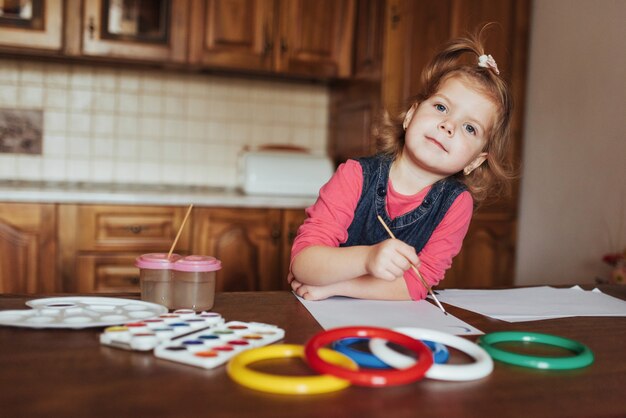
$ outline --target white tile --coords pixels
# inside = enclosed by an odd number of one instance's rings
[[[68,132],[75,134],[81,134],[85,135],[89,134],[91,127],[91,115],[87,113],[70,113],[68,117]]]
[[[67,153],[66,146],[66,138],[62,135],[51,134],[45,133],[43,140],[43,156],[45,160],[64,157]]]
[[[4,84],[0,84],[0,107],[12,109],[16,108],[18,103],[18,90],[16,86]]]
[[[91,150],[92,160],[108,160],[112,159],[115,155],[117,145],[116,141],[110,138],[107,139],[103,138],[92,138],[91,141]]]
[[[90,167],[90,180],[96,182],[112,182],[114,178],[114,164],[113,160],[96,160],[91,162]]]
[[[92,88],[93,84],[93,69],[91,66],[77,65],[79,64],[71,66],[70,79],[70,86],[73,88],[84,88],[88,89]]]
[[[87,158],[82,159],[80,158],[71,158],[66,160],[66,177],[68,181],[88,181],[90,178],[90,164]]]
[[[19,77],[19,73],[18,62],[14,60],[6,59],[0,59],[0,83],[7,83],[13,85],[17,84]]]
[[[93,133],[103,136],[111,136],[114,132],[115,119],[113,116],[106,114],[96,113],[92,115],[91,129]]]
[[[33,85],[42,86],[44,79],[44,68],[43,64],[39,62],[29,61],[21,61],[20,64],[20,71],[19,82],[22,86],[27,85]]]
[[[94,78],[93,89],[100,91],[109,91],[114,92],[118,85],[118,75],[116,70],[109,68],[99,67],[94,68]]]
[[[68,118],[67,113],[63,110],[49,110],[49,109],[44,112],[44,131],[47,135],[49,133],[60,134],[58,133],[65,134],[68,130]]]
[[[93,106],[93,94],[91,91],[82,89],[72,89],[69,93],[69,108],[74,111],[87,112],[91,110]]]
[[[119,81],[119,92],[126,94],[135,94],[139,91],[140,87],[140,74],[138,71],[122,70],[120,74]]]
[[[113,113],[116,108],[116,95],[112,92],[99,92],[94,95],[93,100],[93,108],[95,111]]]
[[[43,105],[43,88],[40,86],[31,86],[27,85],[19,88],[18,93],[18,103],[21,108],[41,108]]]
[[[116,161],[113,174],[113,181],[120,183],[138,183],[139,181],[138,177],[139,169],[139,165],[134,162],[120,161]]]
[[[63,181],[67,180],[66,173],[66,163],[64,158],[54,157],[50,157],[48,156],[42,160],[42,175],[44,180],[51,181]]]
[[[139,119],[140,135],[145,138],[161,138],[163,135],[162,124],[162,120],[157,117],[143,117]]]
[[[160,175],[161,169],[161,165],[157,163],[145,162],[141,162],[138,166],[139,171],[137,176],[139,183],[154,184],[160,184],[162,179]]]
[[[164,100],[164,114],[168,117],[181,117],[185,115],[187,111],[187,102],[186,98],[175,96],[167,96]]]
[[[139,80],[140,84],[140,91],[144,93],[159,94],[163,92],[165,82],[164,81],[164,77],[154,70],[153,72],[144,72]]]
[[[124,93],[120,93],[118,97],[118,107],[119,113],[123,115],[132,114],[137,114],[139,111],[139,96],[135,94]]]
[[[160,142],[158,141],[141,140],[139,143],[139,151],[138,162],[145,163],[158,163],[161,158],[161,151]]]
[[[44,80],[44,84],[49,87],[66,88],[69,84],[70,77],[69,76],[71,69],[70,65],[58,64],[54,64],[50,63],[45,66]]]
[[[17,179],[17,159],[15,154],[0,154],[0,179]]]
[[[25,155],[17,155],[17,178],[24,180],[38,180],[42,179],[42,158]]]
[[[116,129],[117,135],[121,137],[131,136],[134,137],[139,135],[139,120],[135,117],[121,115],[116,117],[116,123],[117,121]]]
[[[91,155],[91,142],[87,136],[68,136],[66,143],[66,155],[74,159],[79,158],[89,158]]]
[[[61,109],[65,110],[68,106],[68,94],[66,89],[58,87],[49,87],[45,89],[44,100],[44,106],[49,109]]]
[[[143,115],[154,116],[162,115],[164,106],[161,96],[152,94],[143,94],[139,96],[139,113]]]

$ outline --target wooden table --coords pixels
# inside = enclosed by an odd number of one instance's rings
[[[0,416],[4,418],[33,417],[65,418],[130,417],[312,417],[474,417],[608,417],[626,416],[626,318],[608,317],[571,318],[510,324],[449,306],[449,312],[484,331],[517,330],[552,333],[577,340],[589,346],[595,354],[595,363],[587,368],[571,371],[541,371],[496,363],[494,372],[484,379],[470,382],[451,382],[424,380],[398,387],[380,388],[351,387],[345,390],[329,394],[299,397],[261,393],[239,386],[228,377],[224,367],[206,370],[158,359],[149,353],[131,352],[100,345],[97,339],[103,328],[72,330],[0,327]],[[214,309],[228,320],[255,321],[275,324],[287,331],[284,342],[302,344],[322,329],[299,301],[289,292],[219,293]],[[295,361],[277,360],[261,366],[282,373],[307,373],[308,367]],[[33,296],[0,295],[0,309],[22,309]],[[626,300],[626,285],[603,288],[608,293]],[[452,352],[451,362],[467,362],[460,353]],[[126,297],[138,295],[116,295]]]

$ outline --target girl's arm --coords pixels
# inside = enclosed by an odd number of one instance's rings
[[[325,285],[309,285],[303,284],[295,280],[291,281],[292,288],[297,295],[302,297],[306,300],[321,300],[333,296],[343,296],[362,299],[381,300],[411,300],[405,281],[401,278],[390,281],[381,280],[370,276],[363,276],[357,278],[329,284]]]
[[[386,281],[393,281],[403,276],[404,272],[410,268],[410,262],[419,267],[419,260],[413,247],[401,241],[394,239],[389,239],[372,246],[333,247],[321,246],[314,246],[308,247],[301,251],[293,261],[291,269],[293,275],[299,282],[314,285],[322,285],[344,281],[367,275]]]

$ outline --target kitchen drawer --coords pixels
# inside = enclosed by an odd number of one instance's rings
[[[135,258],[140,254],[97,254],[83,255],[78,256],[76,260],[77,292],[102,293],[129,292],[140,292],[139,269],[134,266]]]
[[[133,251],[168,252],[184,217],[185,209],[180,207],[118,206],[110,206],[98,205],[96,206],[82,206],[78,208],[78,226],[77,249],[81,251]],[[189,247],[189,241],[191,225],[186,225],[177,244],[176,251],[186,251]]]

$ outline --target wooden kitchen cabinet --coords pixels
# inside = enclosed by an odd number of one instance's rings
[[[59,205],[59,242],[61,254],[61,268],[65,292],[94,292],[99,293],[133,291],[139,291],[139,270],[134,266],[135,258],[144,253],[169,251],[184,217],[186,209],[182,207],[154,206],[82,205],[65,205]],[[192,225],[187,224],[183,230],[174,252],[181,254],[189,254]]]
[[[53,204],[0,203],[0,293],[37,293],[56,292],[61,290],[60,283],[57,279],[56,208]]]
[[[93,57],[121,60],[167,63],[185,63],[187,59],[188,24],[189,4],[188,0],[162,0],[146,1],[98,0],[68,0],[67,13],[65,54],[69,55]]]
[[[513,144],[510,149],[510,157],[518,166],[521,158],[521,148],[530,8],[530,0],[464,0],[433,2],[421,2],[409,0],[358,0],[359,17],[357,21],[356,66],[354,80],[335,82],[331,89],[329,140],[329,152],[337,163],[353,158],[372,154],[375,150],[372,132],[373,125],[386,110],[393,116],[406,109],[409,100],[419,90],[422,69],[444,42],[451,38],[461,36],[487,22],[496,22],[487,36],[486,51],[496,58],[502,75],[511,85],[515,103],[512,126]],[[514,182],[512,196],[500,196],[487,202],[477,211],[460,254],[453,260],[453,266],[442,285],[459,287],[511,285],[514,279],[515,233],[517,214],[518,183]],[[377,61],[376,39],[382,39],[382,54],[380,67]],[[384,13],[372,13],[383,5]]]
[[[315,1],[295,0],[193,0],[190,27],[190,63],[194,65],[229,69],[262,71],[325,78],[351,76],[351,58],[355,13],[355,0],[319,0]]]
[[[214,256],[222,262],[222,268],[217,274],[217,290],[222,291],[280,290],[289,288],[286,279],[288,272],[291,247],[297,231],[305,216],[304,209],[233,208],[204,208],[194,211],[194,226],[193,253]]]
[[[63,45],[63,0],[31,0],[26,2],[10,1],[0,2],[0,48],[5,51],[21,53],[54,54],[60,53]]]

